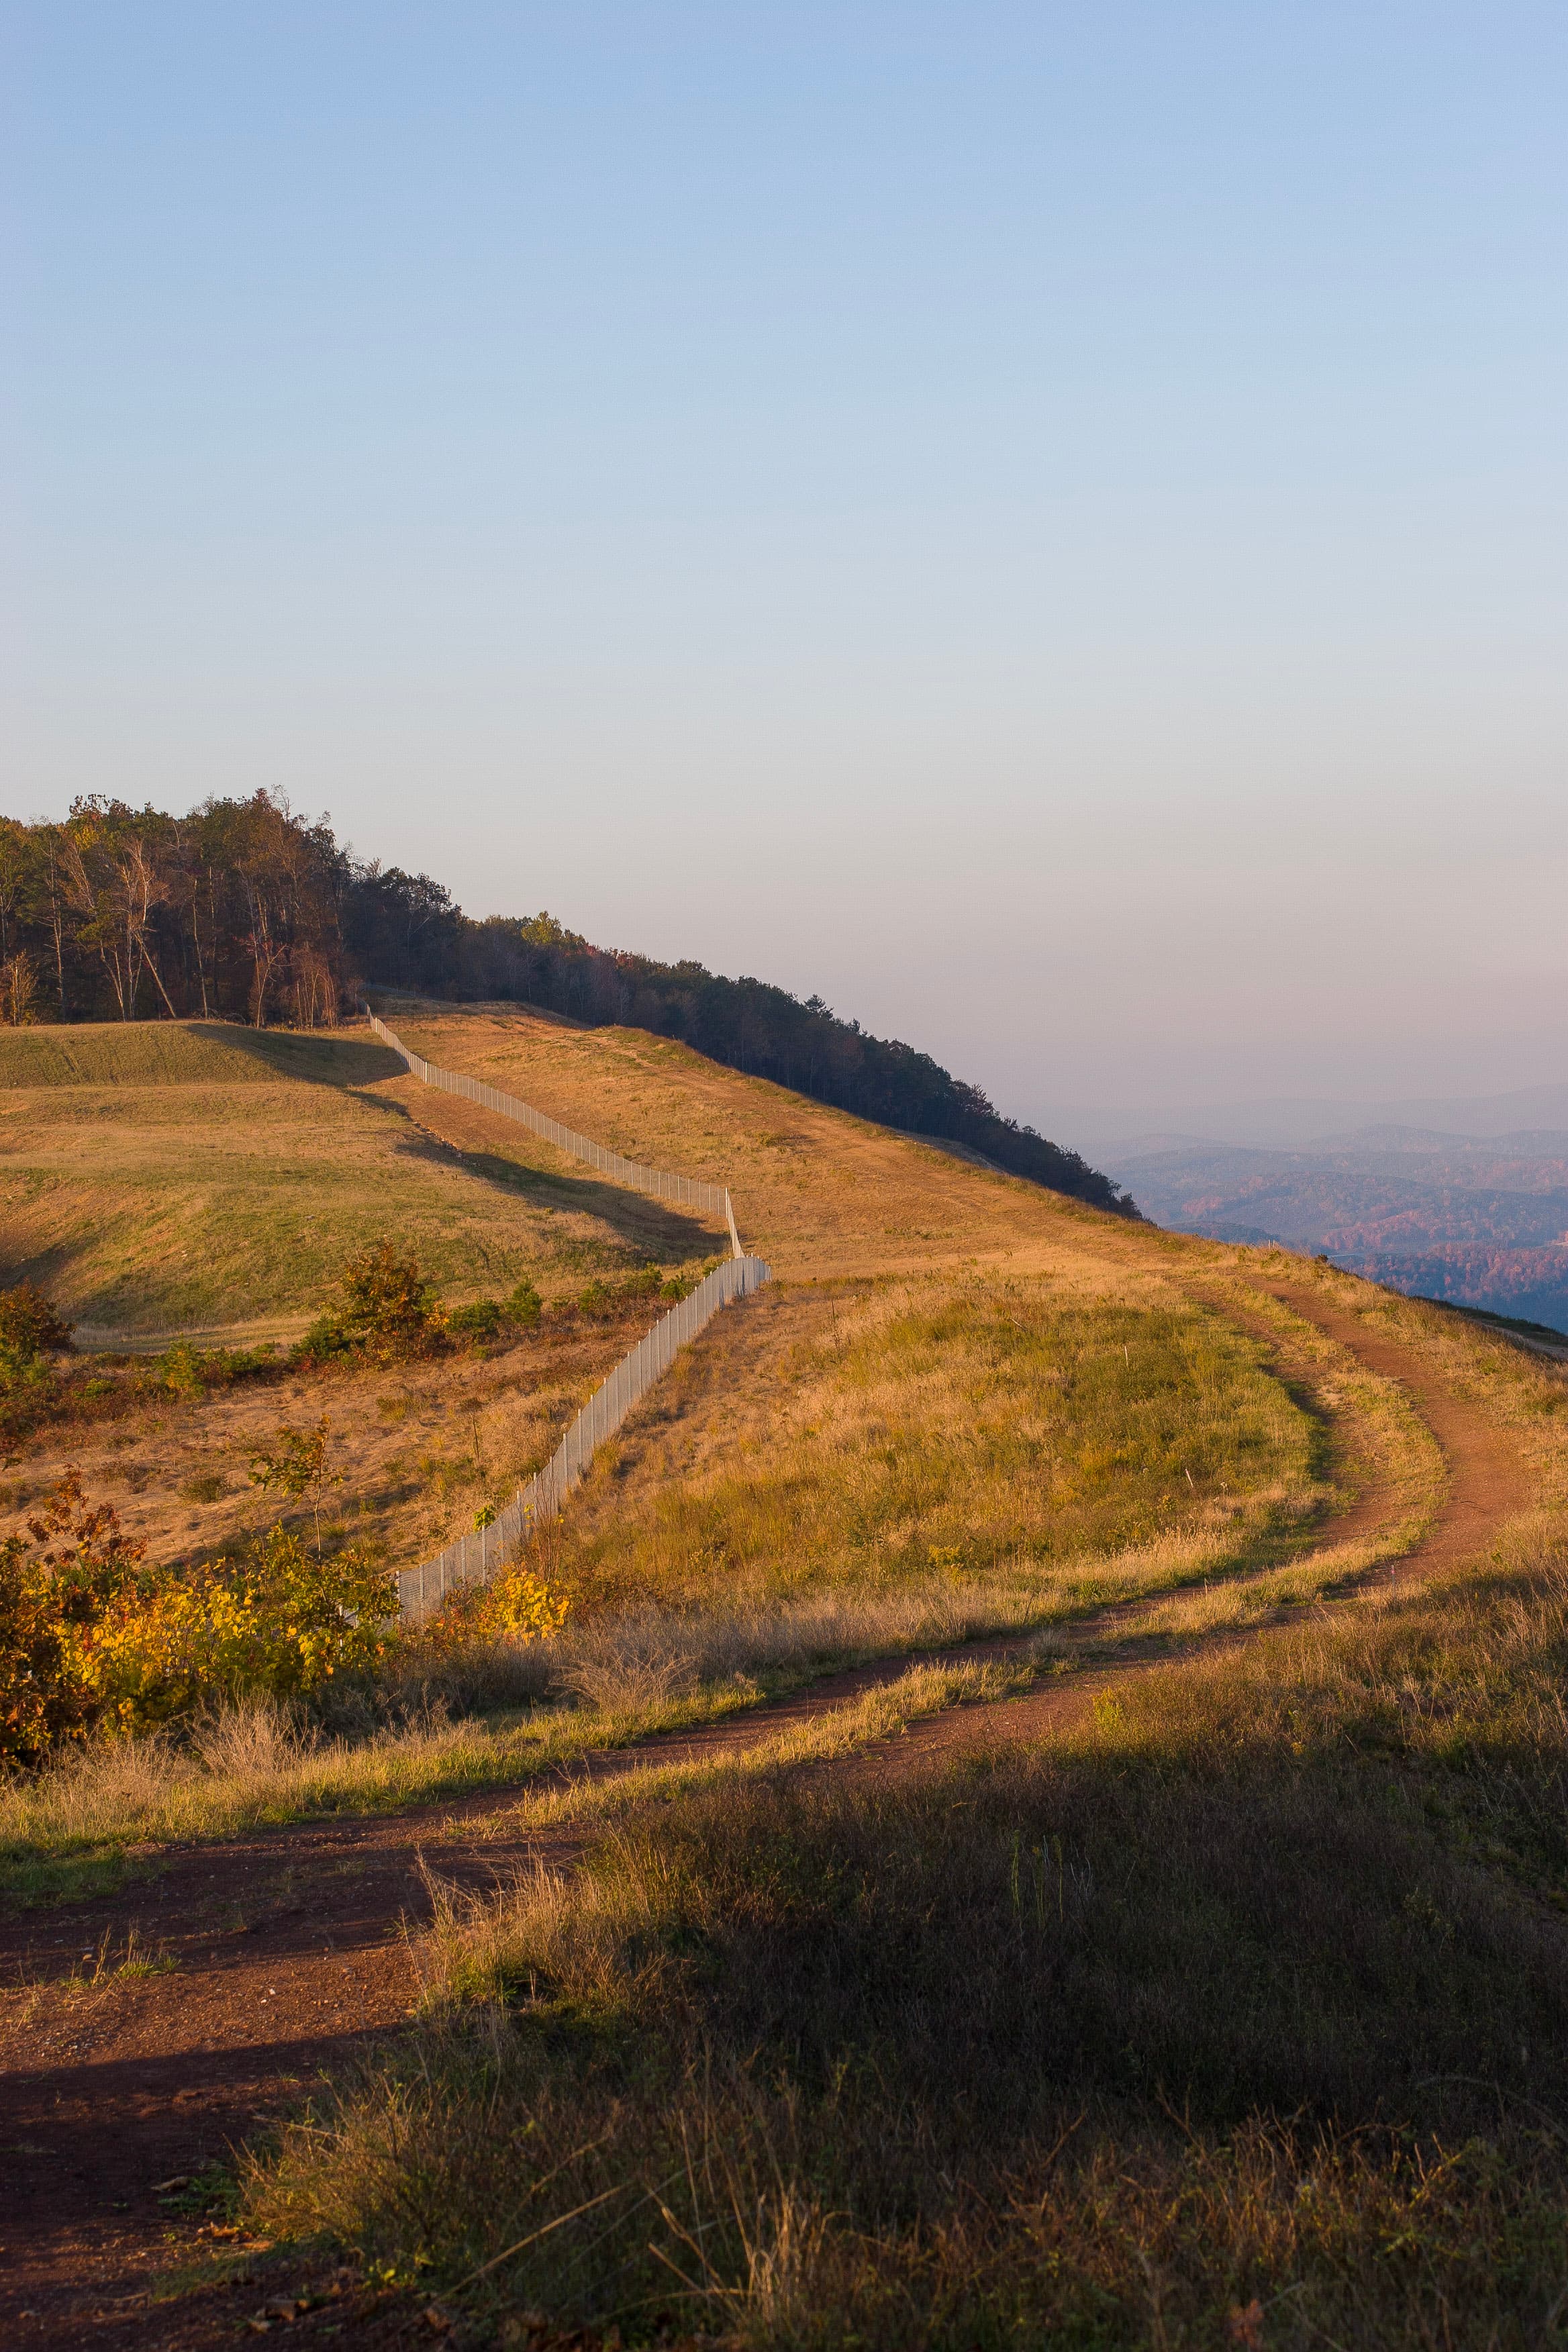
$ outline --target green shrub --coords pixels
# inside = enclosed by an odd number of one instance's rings
[[[157,1383],[173,1394],[185,1397],[200,1394],[205,1385],[204,1360],[201,1352],[189,1343],[182,1341],[176,1343],[157,1359],[155,1364]]]
[[[466,1339],[484,1341],[495,1339],[500,1333],[505,1313],[500,1303],[493,1299],[482,1298],[447,1312],[446,1328],[449,1333]]]
[[[317,1318],[292,1350],[294,1360],[321,1364],[348,1358],[355,1352],[353,1342],[336,1318],[329,1313]]]
[[[377,1361],[403,1360],[432,1352],[440,1337],[442,1319],[437,1297],[414,1255],[400,1256],[391,1243],[384,1242],[349,1259],[340,1281],[344,1303],[338,1318],[351,1342]]]
[[[340,1674],[372,1669],[392,1642],[399,1605],[395,1574],[367,1545],[314,1551],[281,1524],[270,1528],[238,1562],[221,1558],[182,1571],[154,1571],[144,1565],[144,1546],[124,1535],[112,1507],[89,1503],[74,1471],[62,1480],[24,1531],[0,1540],[0,1764],[35,1766],[60,1746],[101,1727],[134,1731],[246,1696],[310,1693]],[[190,1488],[221,1487],[221,1480],[198,1479]]]
[[[647,1265],[611,1283],[595,1276],[578,1296],[576,1303],[580,1312],[595,1320],[609,1318],[631,1305],[658,1297],[663,1286],[660,1269],[655,1265]]]
[[[509,1321],[522,1328],[530,1328],[538,1324],[542,1314],[542,1302],[537,1288],[528,1277],[522,1277],[504,1303],[504,1311]]]
[[[58,1742],[84,1735],[102,1706],[95,1672],[97,1642],[103,1622],[112,1609],[140,1596],[152,1582],[142,1566],[145,1546],[124,1536],[112,1507],[89,1505],[77,1473],[69,1472],[24,1531],[0,1539],[0,1759],[11,1764],[36,1764]]]
[[[243,1562],[220,1559],[164,1580],[156,1589],[107,1612],[97,1634],[93,1664],[97,1702],[107,1720],[131,1731],[209,1707],[216,1701],[310,1692],[341,1673],[371,1670],[387,1650],[399,1606],[395,1574],[362,1544],[323,1557],[310,1550],[290,1529],[277,1524],[258,1539]]]
[[[343,1304],[320,1317],[295,1349],[296,1359],[321,1362],[353,1354],[384,1365],[437,1354],[443,1343],[446,1321],[436,1295],[414,1255],[400,1256],[393,1244],[385,1241],[348,1259],[339,1281]]]
[[[70,1349],[72,1327],[57,1315],[42,1293],[32,1284],[26,1282],[0,1292],[0,1397],[13,1403],[40,1402],[53,1386],[53,1371],[47,1360],[49,1354]]]
[[[262,1490],[279,1492],[290,1498],[308,1502],[313,1514],[317,1559],[321,1553],[321,1509],[329,1491],[344,1484],[344,1478],[329,1463],[330,1416],[323,1412],[314,1428],[305,1429],[284,1423],[277,1430],[269,1444],[254,1448],[249,1456],[249,1483]]]
[[[40,1399],[53,1385],[53,1371],[46,1359],[37,1353],[28,1351],[10,1341],[0,1339],[0,1397],[16,1402]]]

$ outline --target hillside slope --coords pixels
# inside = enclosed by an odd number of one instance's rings
[[[1130,1591],[1187,1572],[1161,1544],[1194,1542],[1213,1570],[1271,1521],[1310,1520],[1318,1490],[1311,1428],[1246,1342],[1171,1277],[1169,1242],[1145,1228],[727,1069],[668,1039],[520,1013],[397,1009],[405,1042],[437,1063],[477,1074],[626,1153],[731,1187],[744,1243],[773,1264],[776,1286],[754,1310],[723,1318],[606,1453],[558,1541],[549,1571],[582,1622],[616,1605],[775,1602],[791,1579],[822,1595],[893,1580],[888,1637],[912,1641],[960,1572],[980,1617],[1027,1618],[1067,1559],[1111,1546],[1155,1552],[1118,1572]],[[244,1466],[274,1422],[328,1413],[348,1521],[404,1569],[434,1553],[539,1466],[585,1396],[658,1307],[572,1302],[647,1260],[689,1268],[725,1245],[717,1229],[597,1178],[501,1117],[422,1085],[363,1032],[295,1038],[206,1024],[26,1033],[0,1045],[0,1242],[9,1276],[38,1278],[93,1345],[142,1334],[289,1332],[326,1304],[347,1252],[384,1237],[413,1250],[449,1298],[533,1279],[548,1303],[539,1331],[378,1377],[339,1365],[193,1392],[181,1373],[95,1426],[43,1425],[23,1444],[11,1507],[23,1510],[73,1463],[162,1562],[242,1544],[268,1514]],[[928,1456],[923,1480],[888,1467],[900,1452]]]
[[[254,2321],[368,2345],[437,2333],[510,2343],[717,2340],[775,2349],[1176,2342],[1525,2349],[1555,2339],[1568,2266],[1561,2113],[1568,2073],[1563,1812],[1564,1379],[1473,1328],[1294,1256],[1163,1233],[965,1163],[631,1030],[398,1009],[407,1042],[641,1158],[723,1181],[777,1279],[714,1324],[636,1412],[528,1559],[565,1619],[545,1638],[395,1657],[374,1690],[337,1695],[334,1739],[253,1711],[176,1742],[113,1743],[0,1791],[0,1863],[14,1895],[68,1907],[20,1912],[0,1933],[16,2132],[67,2160],[13,2190],[10,2295],[63,2352],[111,2305],[120,2352],[215,2352]],[[555,1433],[626,1337],[599,1321],[604,1286],[494,1346],[425,1363],[291,1370],[272,1389],[132,1392],[86,1465],[167,1560],[246,1538],[245,1412],[331,1417],[341,1521],[399,1564],[460,1524]],[[301,1166],[289,1138],[314,1115],[346,1202],[408,1173],[374,1138],[418,1135],[421,1232],[432,1248],[568,1176],[508,1122],[363,1062],[353,1035],[312,1045],[321,1070],[224,1078],[201,1036],[156,1078],[88,1058],[54,1090],[85,1150],[102,1124],[150,1202],[170,1135],[245,1159],[240,1196],[275,1227]],[[216,2162],[247,2231],[245,2268],[161,2300],[155,2266],[216,2242],[157,2200]],[[177,1480],[205,1457],[232,1489],[205,1520]],[[22,1475],[42,1475],[83,1433],[41,1430]]]
[[[217,1024],[147,1022],[0,1032],[0,1281],[36,1280],[89,1336],[193,1330],[289,1333],[320,1308],[346,1255],[384,1236],[414,1249],[441,1286],[458,1296],[506,1289],[526,1274],[548,1295],[652,1258],[674,1265],[700,1260],[722,1243],[712,1226],[605,1183],[512,1129],[500,1155],[459,1159],[428,1129],[426,1097],[397,1058],[360,1029],[300,1036]]]
[[[595,1023],[628,1023],[689,1042],[726,1066],[760,1073],[864,1117],[963,1143],[1005,1167],[1096,1204],[1131,1211],[1111,1181],[1080,1158],[997,1111],[984,1093],[906,1042],[875,1037],[813,996],[804,1001],[757,978],[727,979],[689,960],[675,964],[596,947],[547,915],[472,921],[434,878],[362,859],[336,840],[326,819],[306,825],[264,790],[241,802],[211,798],[182,818],[96,796],[75,803],[65,823],[26,825],[0,815],[0,866],[6,877],[0,928],[14,1000],[9,1017],[70,1022],[168,1015],[330,1026],[366,985],[420,990],[451,1003],[495,997],[544,1006]],[[131,929],[120,931],[107,911],[123,903],[131,874],[146,884]]]
[[[731,1187],[742,1241],[786,1275],[888,1272],[1014,1254],[1070,1232],[1100,1231],[1122,1223],[1023,1178],[985,1171],[928,1144],[712,1061],[687,1046],[637,1028],[582,1027],[522,1008],[487,1005],[451,1012],[395,1004],[395,1026],[406,1045],[434,1062],[484,1078],[628,1155]],[[442,1133],[501,1148],[517,1130],[492,1115],[429,1092],[421,1115]]]

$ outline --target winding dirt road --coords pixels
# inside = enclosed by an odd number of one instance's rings
[[[318,2073],[399,2028],[419,1990],[407,1924],[428,1916],[421,1859],[430,1853],[442,1876],[480,1888],[531,1856],[566,1862],[579,1843],[569,1827],[529,1839],[506,1826],[516,1787],[397,1815],[312,1823],[164,1852],[159,1873],[106,1901],[13,1916],[0,1926],[4,1995],[0,2305],[9,2341],[26,2347],[195,2346],[230,2340],[257,2295],[226,2289],[175,2314],[150,2299],[152,2280],[193,2243],[198,2224],[174,2217],[159,2197],[296,2100]],[[1270,1293],[1404,1387],[1444,1450],[1450,1487],[1435,1526],[1395,1570],[1402,1580],[1424,1577],[1477,1552],[1530,1497],[1524,1469],[1506,1436],[1399,1343],[1301,1286],[1270,1283]],[[1158,1663],[1137,1660],[1084,1672],[1017,1698],[924,1719],[891,1743],[827,1769],[880,1774],[997,1738],[1034,1741],[1063,1727],[1101,1689]],[[831,1678],[733,1721],[590,1760],[592,1778],[612,1777],[645,1763],[736,1753],[909,1668],[905,1656]],[[329,2315],[337,2344],[406,2340],[409,2307],[363,2309],[351,2298]],[[82,1986],[83,1955],[123,1952],[132,1936],[176,1964],[171,1971]],[[1372,1494],[1329,1531],[1338,1542],[1353,1518],[1373,1525],[1384,1499]],[[960,1654],[994,1654],[1016,1644],[989,1643]]]

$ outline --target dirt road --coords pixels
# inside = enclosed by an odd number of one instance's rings
[[[300,2096],[316,2074],[401,2026],[419,1991],[410,1929],[428,1914],[420,1861],[428,1853],[443,1876],[481,1887],[532,1853],[568,1862],[577,1844],[569,1827],[528,1840],[506,1826],[513,1789],[395,1816],[307,1824],[165,1853],[159,1875],[103,1902],[13,1916],[0,1926],[5,1999],[0,2305],[10,2341],[27,2347],[180,2346],[229,2340],[247,2306],[234,2290],[202,2298],[180,2317],[149,2301],[150,2282],[193,2242],[198,2224],[170,2209],[187,2178]],[[1271,1283],[1272,1293],[1405,1388],[1447,1455],[1450,1488],[1436,1526],[1397,1570],[1403,1579],[1422,1577],[1477,1551],[1529,1496],[1524,1473],[1506,1437],[1411,1351],[1302,1286]],[[982,1740],[1047,1737],[1110,1682],[1152,1667],[1131,1664],[1084,1674],[1019,1698],[932,1717],[850,1766],[875,1775]],[[831,1679],[740,1719],[656,1743],[659,1761],[736,1752],[908,1668],[904,1656]],[[338,2342],[370,2343],[410,2316],[404,2306],[362,2310],[353,2300],[322,2318]],[[594,1778],[622,1772],[648,1759],[647,1748],[592,1759]],[[107,1972],[130,1950],[165,1970],[127,1977]],[[107,1962],[97,1984],[85,1981],[99,1953]],[[1357,1505],[1357,1518],[1379,1507],[1373,1495]]]

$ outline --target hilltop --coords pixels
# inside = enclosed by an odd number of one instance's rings
[[[246,802],[210,799],[183,818],[98,797],[78,801],[65,824],[29,826],[0,818],[0,1021],[216,1017],[309,1029],[331,1026],[368,983],[458,1001],[520,1001],[594,1024],[626,1024],[684,1040],[711,1058],[888,1125],[961,1144],[994,1163],[1100,1206],[1136,1213],[1118,1187],[1078,1155],[997,1112],[985,1095],[905,1043],[874,1038],[814,997],[803,1001],[755,979],[728,980],[690,961],[673,965],[595,947],[547,915],[473,922],[437,880],[361,859],[337,842],[326,819],[307,826],[280,802],[260,792]]]

